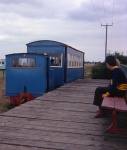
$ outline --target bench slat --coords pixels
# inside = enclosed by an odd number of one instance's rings
[[[125,102],[124,98],[116,97],[105,97],[103,100],[102,107],[105,107],[109,109],[113,109],[114,108],[119,111],[127,111],[127,104]]]
[[[102,104],[102,107],[111,108],[112,110],[115,106],[114,99],[110,97],[104,97]]]

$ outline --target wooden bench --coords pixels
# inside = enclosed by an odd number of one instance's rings
[[[118,127],[117,118],[117,112],[127,112],[127,105],[124,99],[125,98],[115,97],[106,97],[103,99],[102,108],[105,108],[109,110],[112,110],[112,121],[110,125],[107,129],[106,131],[110,133],[120,133],[125,132],[125,129],[121,128]]]

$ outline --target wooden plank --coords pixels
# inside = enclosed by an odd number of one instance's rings
[[[68,111],[77,112],[77,113],[79,112],[84,113],[88,111],[91,112],[95,112],[95,108],[96,110],[95,106],[91,105],[92,104],[76,103],[61,102],[53,101],[44,101],[40,103],[39,101],[28,105],[24,105],[22,106],[22,110],[20,109],[22,112],[24,108],[24,112],[26,110],[35,111],[39,111],[39,113],[41,108],[41,112],[45,112],[45,113],[49,112],[50,114],[50,111],[56,111],[56,112],[61,110],[62,111]]]
[[[87,130],[89,128],[91,131],[100,130],[100,128],[99,124],[103,125],[101,126],[102,128],[104,124],[102,124],[101,120],[96,123],[91,122],[93,123],[88,122],[84,123],[72,122],[59,121],[51,120],[42,120],[26,118],[7,117],[0,117],[1,120],[0,125],[1,130],[4,127],[9,127],[24,128],[28,128],[32,129],[31,128],[39,130],[37,129],[44,129],[45,127],[48,128],[48,127],[54,130],[54,129],[58,130],[63,129],[61,130],[65,129],[66,132],[71,130],[75,130],[75,132],[79,132],[83,130]],[[12,121],[13,119],[13,123]],[[94,129],[93,127],[94,125]]]
[[[84,123],[88,121],[89,122],[97,123],[98,122],[95,118],[93,121],[94,116],[93,112],[88,111],[90,112],[89,113],[71,111],[56,110],[52,110],[52,109],[47,110],[47,112],[42,110],[43,106],[39,109],[36,109],[36,107],[33,109],[24,109],[23,105],[22,107],[18,107],[8,112],[3,114],[5,116],[12,116],[19,117],[32,118],[44,120],[56,120],[77,122],[84,122]],[[104,122],[104,120],[100,120],[103,122]],[[53,106],[52,107],[53,109]]]
[[[57,150],[55,149],[49,149],[41,147],[40,148],[38,147],[24,146],[23,146],[19,144],[14,145],[16,144],[9,144],[5,142],[6,143],[1,144],[0,142],[0,150]]]
[[[1,143],[5,141],[9,144],[27,146],[31,147],[48,148],[54,149],[73,150],[73,149],[77,150],[84,150],[84,146],[86,148],[91,148],[91,149],[95,148],[95,147],[99,149],[100,147],[102,150],[102,147],[106,149],[113,149],[118,150],[118,148],[121,148],[123,150],[126,148],[126,143],[121,143],[120,141],[115,139],[117,141],[113,142],[109,141],[105,141],[101,136],[101,138],[97,138],[100,136],[94,136],[96,137],[90,136],[83,136],[86,138],[81,137],[81,141],[78,139],[76,139],[72,138],[72,141],[70,137],[64,137],[62,136],[63,141],[66,141],[66,143],[65,143],[61,141],[61,137],[57,137],[57,133],[53,138],[51,135],[43,138],[37,135],[32,135],[32,139],[30,134],[30,138],[28,133],[28,135],[21,134],[17,134],[16,138],[15,135],[16,134],[10,134],[10,133],[6,135],[6,133],[3,133],[3,139],[0,138]],[[65,140],[70,139],[67,141]],[[56,140],[57,142],[54,141]],[[124,146],[122,145],[124,144]],[[119,143],[116,143],[117,142]],[[78,143],[80,144],[77,144]]]

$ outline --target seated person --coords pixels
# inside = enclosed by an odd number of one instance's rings
[[[95,91],[94,100],[93,104],[99,107],[99,110],[97,112],[96,117],[95,115],[96,118],[101,117],[103,116],[103,112],[101,108],[101,105],[104,97],[107,96],[112,96],[123,97],[125,95],[125,91],[124,88],[127,89],[127,81],[126,77],[124,73],[121,69],[117,59],[113,56],[107,56],[106,59],[105,64],[106,62],[106,67],[112,72],[111,79],[111,84],[110,82],[109,86],[105,87],[98,87]]]

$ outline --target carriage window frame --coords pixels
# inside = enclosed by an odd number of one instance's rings
[[[49,58],[50,62],[50,67],[53,67],[51,68],[56,67],[54,68],[58,67],[56,68],[62,68],[63,64],[63,54],[57,55],[53,54],[55,55],[50,55]],[[60,64],[59,65],[55,65],[57,63],[55,62],[59,60],[56,59],[60,58]],[[53,58],[53,62],[55,60],[54,66],[52,63],[51,65],[51,61]]]
[[[75,54],[69,53],[67,55],[67,68],[82,68],[83,66],[83,57],[84,56]]]
[[[36,65],[36,58],[33,58],[33,57],[14,57],[11,64],[13,68],[35,68],[37,65]],[[22,61],[22,59],[28,59],[26,60],[27,61],[27,64],[26,65],[23,64],[23,65],[21,64],[22,62],[19,62]],[[32,62],[33,64],[30,65],[29,63],[31,63],[30,60],[33,60],[33,62]],[[15,63],[17,63],[16,65]],[[15,62],[14,61],[15,61]],[[17,61],[17,62],[16,62]]]

